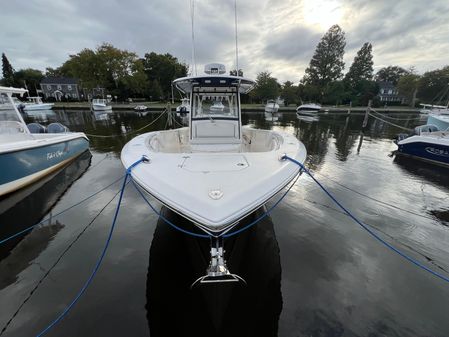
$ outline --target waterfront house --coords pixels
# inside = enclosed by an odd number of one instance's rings
[[[53,99],[57,101],[66,100],[81,100],[80,91],[79,80],[74,78],[62,77],[47,77],[42,80],[40,84],[42,92],[46,99]]]
[[[378,96],[380,101],[384,104],[405,104],[405,98],[399,95],[399,93],[397,89],[394,85],[393,83],[385,81],[381,81],[379,82],[378,83],[379,87],[379,91]]]

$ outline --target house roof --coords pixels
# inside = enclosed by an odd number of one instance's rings
[[[380,89],[395,89],[395,87],[392,82],[384,81],[379,81],[378,84]]]
[[[71,84],[75,85],[78,84],[79,80],[74,78],[62,77],[45,77],[41,82],[41,84],[66,84],[71,85]]]

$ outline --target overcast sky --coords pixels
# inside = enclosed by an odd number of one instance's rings
[[[296,83],[301,79],[319,40],[331,25],[339,24],[346,33],[346,50],[345,59],[347,71],[358,49],[367,41],[372,43],[375,69],[390,65],[398,65],[406,68],[414,65],[419,73],[449,64],[449,24],[448,20],[449,0],[237,0],[239,36],[239,63],[246,76],[254,78],[258,72],[269,70],[280,81],[290,80]],[[84,48],[93,48],[106,41],[117,47],[135,52],[142,57],[145,52],[170,53],[182,61],[191,64],[191,33],[190,0],[31,0],[2,2],[0,14],[1,29],[0,36],[0,52],[4,52],[16,70],[29,67],[40,69],[60,66],[68,57]],[[195,0],[195,42],[198,67],[202,69],[203,64],[213,62],[224,63],[228,69],[235,68],[234,0]]]

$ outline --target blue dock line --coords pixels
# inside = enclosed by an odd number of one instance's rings
[[[120,195],[111,226],[106,242],[99,258],[91,274],[81,289],[72,301],[55,320],[52,321],[46,328],[36,335],[38,337],[42,336],[50,330],[65,317],[82,296],[85,292],[91,283],[95,276],[103,260],[110,243],[111,239],[113,233],[120,209],[120,207],[126,185],[132,169],[139,164],[148,160],[147,158],[143,157],[137,161],[130,166],[126,171],[125,178],[124,176],[122,187],[120,191]]]
[[[313,179],[316,184],[325,192],[332,201],[336,204],[351,218],[364,229],[372,236],[385,246],[391,250],[395,252],[404,258],[418,267],[443,280],[449,283],[449,277],[443,275],[439,273],[432,270],[415,259],[409,256],[384,240],[377,234],[372,230],[365,224],[358,219],[337,200],[317,179],[311,174],[309,170],[305,168],[303,164],[292,158],[286,155],[281,158],[284,160],[288,160],[296,164]]]

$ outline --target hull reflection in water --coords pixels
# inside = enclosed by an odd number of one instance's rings
[[[210,258],[210,243],[208,239],[193,238],[172,228],[159,218],[151,246],[147,285],[147,314],[151,337],[166,336],[277,336],[279,316],[282,308],[281,281],[281,271],[279,249],[271,219],[267,217],[256,226],[236,236],[225,240],[225,256],[229,269],[244,278],[249,285],[245,286],[239,283],[227,283],[200,285],[191,290],[190,286],[194,280],[203,275]],[[188,228],[194,228],[193,224],[164,207],[161,213],[175,224]],[[243,220],[247,224],[263,213],[261,208]]]
[[[52,208],[74,181],[81,177],[90,165],[91,159],[91,153],[88,150],[68,165],[39,181],[0,200],[0,241],[41,221],[45,214]],[[33,237],[40,233],[48,236],[48,240],[39,239],[41,249],[36,254],[43,250],[51,239],[56,233],[39,226],[32,230],[6,242],[0,246],[0,261],[9,255],[13,256],[13,250],[26,236]],[[64,226],[56,223],[55,227],[60,229]],[[35,258],[30,257],[29,261]]]

